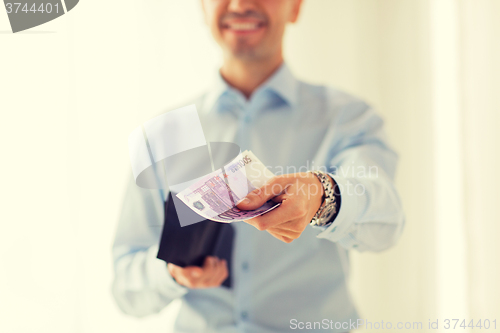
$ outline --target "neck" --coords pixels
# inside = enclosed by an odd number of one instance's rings
[[[256,88],[268,79],[280,66],[283,62],[283,58],[281,52],[272,58],[261,60],[244,60],[233,57],[225,58],[223,65],[219,71],[226,82],[243,93],[247,99],[249,98]]]

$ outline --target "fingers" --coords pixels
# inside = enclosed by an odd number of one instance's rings
[[[249,193],[246,198],[242,202],[238,204],[238,208],[245,210],[255,209],[261,206],[270,199],[276,202],[281,202],[280,206],[260,216],[244,221],[260,230],[266,230],[275,237],[283,241],[288,243],[299,237],[311,220],[321,205],[323,201],[324,192],[322,184],[316,176],[309,172],[278,176],[274,178],[269,182],[260,188]]]
[[[211,288],[220,286],[224,280],[228,277],[227,260],[221,260],[215,257],[210,257],[210,256],[205,259],[203,267],[194,266],[190,266],[182,268],[171,263],[167,264],[168,269],[173,278],[181,285],[191,288]]]
[[[216,287],[221,285],[224,280],[228,277],[228,271],[227,264],[226,260],[222,260],[215,257],[207,257],[206,262],[208,258],[212,258],[211,262],[207,264],[209,265],[208,271],[211,274],[206,274],[206,279],[204,280],[206,287]]]
[[[273,232],[292,239],[297,239],[301,234],[301,232],[300,231],[292,230],[281,228],[281,226],[278,227],[267,229],[268,232]]]
[[[288,177],[285,175],[283,176],[278,176],[273,178],[267,183],[260,188],[253,191],[248,194],[244,200],[237,205],[238,208],[244,210],[251,210],[256,209],[260,207],[266,202],[271,199],[283,193],[287,187],[295,181],[294,178]]]
[[[271,235],[281,241],[282,241],[286,243],[290,243],[294,240],[293,239],[282,235],[282,234],[271,230],[267,230]]]
[[[202,281],[200,285],[203,288],[207,288],[220,286],[221,283],[227,278],[228,274],[227,264],[226,260],[222,260],[215,257],[206,257],[203,268],[204,269],[204,273]]]
[[[271,199],[272,201],[276,203],[280,203],[284,201],[285,197],[286,199],[288,195],[287,194],[283,194],[278,196],[277,196]]]
[[[250,224],[259,230],[266,230],[281,224],[285,222],[305,218],[308,212],[307,206],[301,201],[296,202],[292,196],[287,196],[282,202],[280,206],[274,209],[267,213],[245,221],[245,222]]]
[[[194,266],[182,267],[169,263],[167,266],[171,275],[178,283],[182,285],[190,288],[194,288],[199,280],[203,276],[203,271],[200,267]]]
[[[298,238],[299,238],[302,232],[305,227],[300,225],[299,219],[294,221],[290,221],[282,224],[276,227],[270,228],[266,230],[273,236],[287,243],[289,243]]]
[[[190,277],[195,279],[200,277],[203,273],[203,271],[200,267],[194,266],[181,267],[171,263],[168,263],[167,266],[170,273],[175,279],[176,275],[178,277]]]

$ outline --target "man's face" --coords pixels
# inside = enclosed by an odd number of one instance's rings
[[[247,60],[257,60],[271,57],[281,50],[282,39],[286,23],[296,21],[302,0],[202,0],[203,7],[206,21],[214,38],[227,55]]]

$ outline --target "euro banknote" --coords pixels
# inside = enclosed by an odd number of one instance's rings
[[[260,207],[254,210],[240,210],[236,206],[248,193],[262,186],[275,175],[250,151],[244,151],[233,160],[221,168],[203,177],[187,188],[177,194],[177,197],[196,213],[207,219],[219,222],[230,222],[243,221],[263,214],[279,206],[279,204],[269,200]]]

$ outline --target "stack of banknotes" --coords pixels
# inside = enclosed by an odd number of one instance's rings
[[[177,197],[198,214],[207,219],[219,222],[228,222],[244,221],[263,214],[281,205],[270,200],[256,210],[240,210],[235,206],[243,200],[248,193],[262,186],[275,175],[250,151],[244,151],[233,160],[221,168],[203,177],[187,188],[177,194]]]

